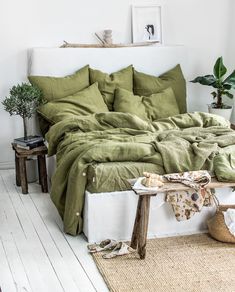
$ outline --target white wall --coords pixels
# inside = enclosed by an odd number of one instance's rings
[[[230,0],[230,6],[229,19],[228,30],[227,30],[229,35],[228,36],[228,41],[227,52],[228,58],[230,61],[230,69],[233,70],[235,69],[235,52],[234,54],[235,48],[235,38],[234,34],[235,20],[235,2],[234,0]]]
[[[139,4],[158,3],[163,4],[163,31],[165,44],[184,44],[188,49],[188,59],[192,69],[189,79],[199,74],[210,73],[213,64],[217,56],[224,55],[227,62],[231,56],[228,51],[229,38],[228,29],[232,15],[230,11],[232,0],[165,0],[148,2],[144,0],[136,2],[135,0],[88,0],[84,1],[72,0],[49,0],[10,0],[6,1],[0,0],[1,5],[0,14],[0,38],[1,42],[0,49],[0,101],[7,95],[10,87],[15,84],[26,80],[27,72],[27,49],[31,47],[46,46],[60,46],[63,40],[88,43],[96,41],[93,35],[95,31],[111,28],[115,31],[115,42],[131,42],[131,4]],[[17,117],[9,117],[0,104],[0,167],[6,167],[13,163],[13,155],[10,144],[13,138],[21,136],[23,132],[21,119]],[[189,84],[189,110],[206,110],[206,104],[211,101],[209,96],[210,88],[204,88],[198,85]]]
[[[227,46],[225,55],[226,57],[226,65],[228,69],[228,74],[230,74],[235,68],[235,56],[234,52],[235,50],[235,39],[234,35],[235,19],[235,2],[234,0],[230,0],[229,7],[228,20],[227,39]],[[235,98],[233,99],[228,99],[226,100],[228,104],[233,105],[234,109],[233,110],[232,119],[231,119],[234,123],[235,121]],[[235,96],[235,90],[233,90],[234,98]]]

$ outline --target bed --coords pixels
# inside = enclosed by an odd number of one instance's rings
[[[132,229],[134,220],[137,201],[136,195],[132,191],[126,190],[125,181],[121,173],[127,173],[128,178],[143,170],[147,170],[153,172],[157,171],[155,164],[148,161],[134,161],[127,163],[120,161],[107,161],[104,163],[91,163],[85,171],[80,174],[86,178],[86,186],[84,204],[82,214],[74,209],[69,211],[73,212],[76,221],[82,216],[83,222],[82,229],[89,242],[96,242],[106,238],[125,239],[130,239]],[[180,63],[185,75],[189,74],[190,70],[187,66],[187,56],[185,48],[181,46],[150,46],[152,47],[130,48],[101,49],[65,48],[67,49],[56,48],[36,48],[31,50],[29,54],[29,74],[43,76],[65,76],[88,64],[92,67],[110,73],[116,71],[133,64],[137,70],[150,74],[157,75],[161,74]],[[149,237],[164,236],[202,232],[206,230],[206,219],[214,213],[214,208],[204,208],[202,212],[196,215],[190,220],[178,223],[175,219],[170,206],[164,202],[164,193],[152,199],[150,215]],[[108,192],[107,187],[102,189],[102,184],[103,171],[110,174],[114,173],[121,181],[121,186],[117,192],[114,185]],[[219,199],[223,202],[230,203],[235,203],[234,196],[231,190],[227,188],[217,191]],[[48,168],[49,178],[54,173],[55,165],[55,157],[51,157],[48,161]],[[99,115],[98,119],[103,121],[107,117]],[[67,232],[74,235],[76,234],[75,230]],[[121,118],[118,115],[115,122]],[[131,123],[138,123],[135,121],[131,120]],[[95,186],[98,181],[100,186]],[[74,122],[71,120],[70,127]],[[127,116],[121,116],[122,119]]]

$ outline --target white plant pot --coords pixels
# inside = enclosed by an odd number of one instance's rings
[[[232,106],[229,107],[225,109],[215,108],[212,107],[212,105],[208,105],[208,109],[209,113],[221,116],[225,118],[226,120],[230,120],[233,108]]]
[[[28,158],[26,161],[26,166],[27,180],[29,183],[36,182],[38,177],[37,162],[37,160],[36,159]]]

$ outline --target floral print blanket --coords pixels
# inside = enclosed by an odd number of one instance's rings
[[[164,177],[171,182],[180,182],[192,188],[186,191],[175,191],[167,192],[166,197],[166,201],[171,204],[177,220],[181,221],[190,219],[196,212],[200,212],[203,206],[211,206],[213,202],[212,194],[210,189],[205,187],[210,183],[211,179],[210,174],[206,171],[200,170],[202,171],[194,171],[179,173],[164,175]]]

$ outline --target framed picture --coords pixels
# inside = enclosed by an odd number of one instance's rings
[[[162,29],[161,10],[161,6],[155,5],[147,5],[145,6],[132,6],[132,35],[133,43],[146,42],[157,42],[162,43]]]

